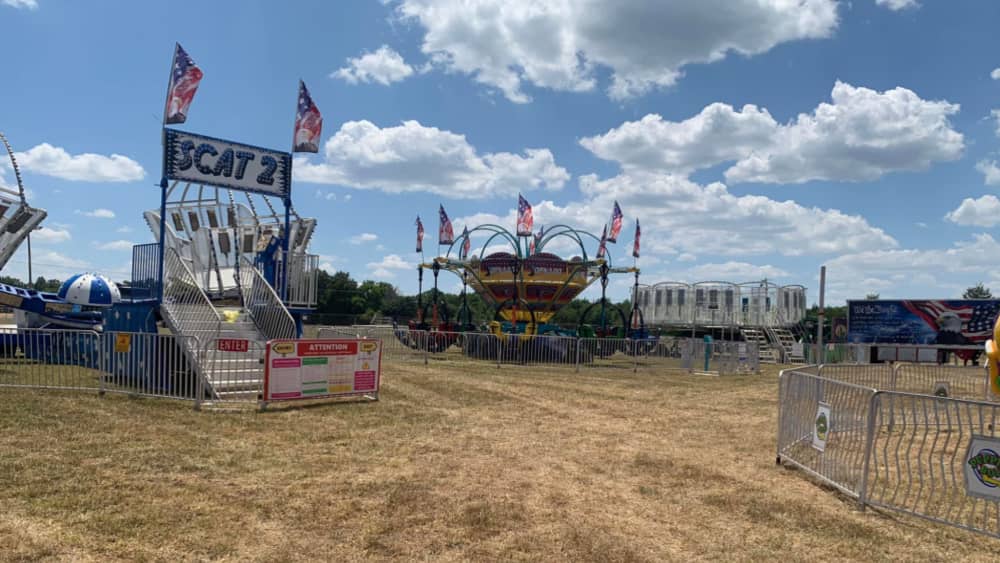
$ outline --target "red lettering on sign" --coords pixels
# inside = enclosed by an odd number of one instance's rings
[[[217,339],[217,350],[225,352],[248,352],[249,348],[249,341],[245,339]]]
[[[297,351],[299,357],[319,356],[356,355],[358,350],[358,343],[354,341],[324,340],[316,340],[312,341],[299,341]]]

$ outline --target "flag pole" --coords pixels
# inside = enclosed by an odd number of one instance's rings
[[[170,93],[175,62],[180,48],[179,42],[175,42],[175,49],[170,64],[168,75],[167,97],[164,103],[161,125],[161,146],[163,150],[163,157],[161,163],[161,180],[159,185],[161,189],[159,237],[158,284],[156,299],[162,304],[163,298],[164,282],[163,278],[165,255],[165,235],[167,192],[168,186],[166,164],[167,159],[165,139],[166,135],[166,119],[170,101]]]

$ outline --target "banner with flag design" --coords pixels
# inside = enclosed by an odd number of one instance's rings
[[[471,249],[471,241],[468,229],[466,225],[463,231],[463,240],[462,249],[460,257],[461,260],[466,260],[468,256]]]
[[[606,253],[606,247],[608,230],[607,225],[605,225],[602,234],[599,246],[597,252],[597,258],[604,258]]]
[[[638,259],[640,256],[640,242],[641,234],[640,223],[637,217],[636,222],[635,234],[632,254],[634,258]]]
[[[533,218],[532,207],[523,196],[519,194],[517,221],[517,236],[532,236],[533,224]]]
[[[424,235],[424,228],[421,220],[418,214],[416,219],[417,235],[416,252],[422,252],[422,242]]]
[[[189,109],[201,80],[204,74],[182,47],[177,42],[175,49],[169,82],[164,117],[164,124],[177,124],[185,122]]]
[[[318,153],[322,127],[322,115],[314,103],[308,90],[303,81],[299,81],[299,91],[293,141],[293,152],[303,152]]]
[[[448,244],[454,244],[454,234],[452,224],[445,211],[442,204],[439,209],[440,220],[439,229],[439,244],[443,245]]]
[[[607,240],[611,243],[616,243],[619,234],[620,234],[623,224],[623,215],[620,207],[617,201],[615,201],[611,218],[610,227]]]

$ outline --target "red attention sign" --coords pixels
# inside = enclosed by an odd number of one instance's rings
[[[355,341],[305,341],[297,343],[297,355],[301,357],[319,356],[356,355],[358,350],[358,343]]]
[[[248,352],[249,348],[249,341],[245,339],[217,339],[217,348],[219,351],[230,352]]]

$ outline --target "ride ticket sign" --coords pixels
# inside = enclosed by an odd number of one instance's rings
[[[280,401],[356,395],[378,395],[380,381],[382,340],[355,339],[335,340],[277,340],[268,342],[265,359],[264,402]]]

